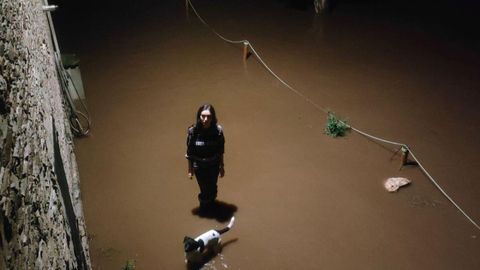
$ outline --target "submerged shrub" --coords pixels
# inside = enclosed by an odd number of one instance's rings
[[[328,113],[328,114],[326,126],[325,131],[326,134],[332,137],[340,137],[344,136],[346,132],[349,128],[349,126],[347,125],[345,120],[340,120],[331,112]]]
[[[136,261],[133,259],[128,259],[125,265],[122,270],[134,270],[136,267]]]

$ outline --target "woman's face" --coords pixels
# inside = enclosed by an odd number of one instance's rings
[[[200,114],[200,121],[201,123],[203,128],[209,128],[211,124],[212,118],[211,112],[208,110],[203,110]]]

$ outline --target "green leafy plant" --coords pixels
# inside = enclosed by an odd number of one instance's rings
[[[136,267],[136,261],[133,259],[128,259],[125,265],[122,269],[123,270],[134,270]]]
[[[345,120],[340,120],[331,112],[328,113],[328,114],[326,126],[325,131],[326,134],[332,137],[339,137],[344,136],[346,132],[349,128],[349,126],[347,125]]]

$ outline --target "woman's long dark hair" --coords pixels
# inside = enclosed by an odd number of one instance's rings
[[[210,128],[217,128],[217,119],[215,110],[213,106],[213,105],[207,103],[201,106],[200,107],[197,112],[196,119],[195,129],[200,130],[202,127],[200,116],[202,111],[207,110],[211,113],[211,123]]]

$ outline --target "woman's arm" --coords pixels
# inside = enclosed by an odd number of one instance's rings
[[[217,127],[219,131],[219,149],[218,149],[220,156],[219,169],[219,175],[220,177],[224,177],[225,173],[224,164],[224,150],[225,138],[223,133],[223,129],[219,124]]]
[[[188,165],[188,169],[187,173],[189,178],[192,179],[193,175],[194,175],[193,164],[192,160],[190,159],[190,155],[191,155],[193,150],[192,143],[194,130],[193,126],[192,126],[188,128],[187,137],[187,143],[186,141],[187,147],[187,152],[185,157],[187,158]]]
[[[188,164],[188,176],[191,180],[194,174],[193,165],[193,164],[191,160],[187,160]]]
[[[223,153],[220,158],[219,171],[219,175],[220,177],[224,177],[225,173],[224,164],[224,158]]]

